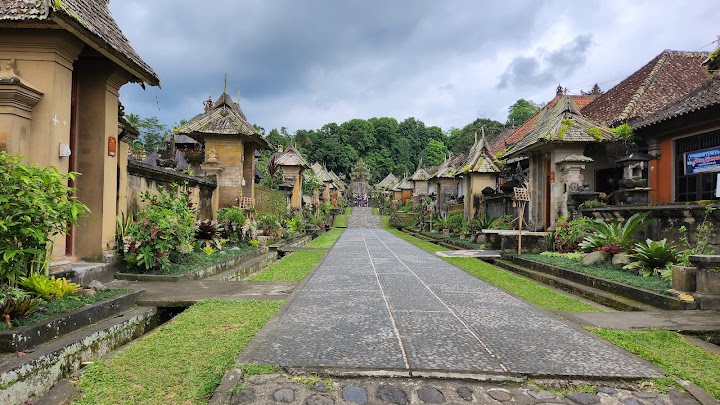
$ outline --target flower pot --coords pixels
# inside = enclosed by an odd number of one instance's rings
[[[697,268],[688,266],[674,265],[672,269],[672,289],[684,292],[695,292],[696,288],[696,280]]]

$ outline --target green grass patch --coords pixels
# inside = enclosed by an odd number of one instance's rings
[[[331,248],[344,231],[345,230],[336,228],[330,230],[327,232],[320,235],[315,239],[306,245],[306,247],[313,248]]]
[[[166,324],[146,336],[127,346],[124,350],[105,361],[96,362],[85,369],[77,386],[82,393],[73,404],[206,404],[226,371],[233,366],[235,359],[257,332],[281,306],[282,301],[202,301],[191,307]]]
[[[58,315],[68,313],[75,310],[123,293],[127,293],[133,291],[130,289],[114,289],[100,292],[94,296],[90,297],[78,297],[78,299],[67,298],[50,300],[40,306],[47,309],[42,312],[36,312],[29,316],[21,319],[13,320],[13,329],[45,321]],[[6,330],[11,329],[3,321],[0,325],[0,330]]]
[[[379,208],[377,207],[373,207],[372,210],[372,215],[379,215]]]
[[[720,356],[702,349],[686,341],[682,335],[674,332],[654,330],[640,331],[628,331],[600,328],[586,328],[594,333],[611,342],[652,362],[665,370],[672,376],[691,381],[701,387],[716,398],[720,400],[720,380],[717,375],[720,370]]]
[[[244,363],[239,366],[243,373],[243,379],[246,380],[250,377],[254,375],[275,374],[279,374],[283,372],[282,368],[277,366],[265,365],[253,363]]]
[[[381,215],[381,220],[382,228],[388,230],[392,229],[392,228],[390,224],[390,216],[388,215],[383,215],[382,217]]]
[[[295,251],[279,260],[263,271],[248,278],[251,281],[271,281],[294,282],[298,282],[304,279],[310,271],[312,271],[319,262],[325,253],[324,251]]]
[[[152,274],[175,275],[184,274],[193,270],[204,267],[213,265],[221,262],[229,258],[240,256],[256,248],[245,244],[241,244],[235,247],[227,247],[222,250],[209,255],[201,251],[195,250],[190,254],[180,259],[178,263],[172,263],[170,267],[164,272],[149,272],[144,269],[131,267],[125,269],[125,272],[137,274]]]
[[[346,207],[345,212],[345,214],[349,216],[350,215],[352,215],[353,209],[352,207]]]
[[[544,263],[585,274],[594,276],[628,285],[645,289],[663,294],[667,294],[667,290],[672,287],[670,281],[656,276],[652,276],[644,277],[636,273],[615,269],[609,261],[593,266],[585,266],[580,262],[572,259],[561,257],[551,257],[538,254],[523,254],[522,257]]]
[[[538,306],[546,309],[573,312],[601,312],[600,308],[558,292],[550,288],[539,285],[529,280],[477,259],[467,258],[441,258],[444,260],[479,278]],[[395,229],[386,228],[390,232],[402,239],[428,252],[433,253],[447,249],[429,242],[421,240]]]
[[[343,228],[347,227],[347,215],[345,214],[340,214],[336,216],[335,215],[334,227],[343,227]]]

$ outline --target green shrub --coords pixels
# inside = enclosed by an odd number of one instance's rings
[[[557,257],[564,258],[572,260],[578,260],[582,259],[583,254],[580,252],[557,252],[545,251],[540,253],[541,256],[552,257]]]
[[[463,226],[464,217],[464,213],[453,213],[455,214],[448,215],[446,221],[445,226],[450,229],[451,232],[457,232],[461,230]]]
[[[608,223],[598,219],[587,223],[593,233],[587,236],[579,245],[584,251],[605,250],[611,253],[618,253],[614,250],[628,251],[633,247],[635,234],[639,231],[645,219],[649,216],[649,212],[635,214],[622,224],[615,220]]]
[[[504,216],[493,218],[490,225],[489,229],[504,230],[508,230],[512,229],[512,216],[508,215],[504,215]]]
[[[76,173],[62,174],[55,167],[45,168],[27,165],[21,162],[21,156],[0,152],[0,283],[14,285],[19,278],[33,272],[46,272],[54,236],[67,233],[70,224],[77,224],[78,218],[89,210],[72,195],[73,189],[67,186],[68,180],[75,178]]]
[[[685,266],[690,266],[689,256],[694,255],[705,255],[714,254],[714,250],[709,242],[714,236],[714,232],[715,228],[712,220],[709,221],[709,217],[716,208],[708,205],[705,209],[705,214],[703,220],[696,230],[696,243],[691,243],[687,233],[687,227],[683,225],[677,230],[681,233],[680,240],[681,245],[684,249],[680,252],[677,260],[678,264]]]
[[[189,192],[182,187],[173,193],[158,186],[158,193],[154,195],[146,191],[142,196],[141,200],[150,203],[147,207],[137,213],[137,219],[131,224],[123,241],[124,260],[131,266],[153,272],[164,272],[171,266],[171,254],[174,261],[179,256],[189,254],[193,249],[193,239],[195,232],[195,212],[190,201]]]
[[[553,234],[553,244],[555,251],[563,253],[568,252],[572,252],[578,249],[579,245],[590,232],[590,227],[589,223],[593,221],[585,217],[570,221],[568,221],[567,215],[559,218],[556,224],[556,229]]]
[[[218,220],[222,225],[223,229],[222,231],[223,237],[232,242],[237,242],[247,240],[249,228],[247,225],[247,218],[244,211],[240,208],[234,206],[232,207],[223,208],[218,210]]]
[[[37,311],[39,306],[43,301],[33,297],[25,291],[11,286],[3,286],[0,297],[0,311],[3,317],[2,321],[6,323],[9,329],[13,327],[13,321],[24,318]]]
[[[46,300],[60,299],[69,297],[74,298],[78,298],[72,295],[82,287],[78,284],[70,282],[65,278],[58,278],[37,273],[27,277],[21,277],[19,281],[20,285],[31,294]]]
[[[630,255],[635,261],[624,266],[623,269],[635,271],[645,276],[653,274],[660,275],[662,269],[675,262],[677,258],[677,254],[672,246],[667,245],[667,238],[656,242],[648,238],[644,244],[639,243],[635,245],[635,253]]]
[[[265,236],[269,236],[278,237],[282,235],[282,228],[279,217],[275,215],[268,213],[262,213],[257,216],[256,221],[258,230],[261,230]]]

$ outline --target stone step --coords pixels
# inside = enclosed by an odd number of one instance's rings
[[[206,280],[221,281],[238,281],[244,279],[249,275],[260,271],[269,266],[273,262],[277,260],[278,255],[278,251],[271,251],[246,261],[226,271],[204,279]]]
[[[136,307],[117,316],[107,319],[46,343],[19,357],[14,353],[0,355],[0,404],[21,404],[42,397],[59,381],[78,372],[82,364],[104,356],[150,330],[162,321],[156,307]]]
[[[594,288],[561,278],[550,275],[534,270],[528,268],[504,259],[495,259],[495,265],[506,270],[516,273],[528,278],[581,297],[608,307],[621,311],[645,311],[657,309],[652,306]]]

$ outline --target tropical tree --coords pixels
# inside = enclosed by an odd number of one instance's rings
[[[539,110],[541,106],[531,101],[527,100],[521,98],[508,108],[508,123],[513,126],[517,127],[523,124],[527,121]]]
[[[446,145],[441,141],[434,140],[430,140],[427,145],[422,154],[423,161],[429,166],[433,166],[441,164],[445,160],[448,153],[448,149]]]

